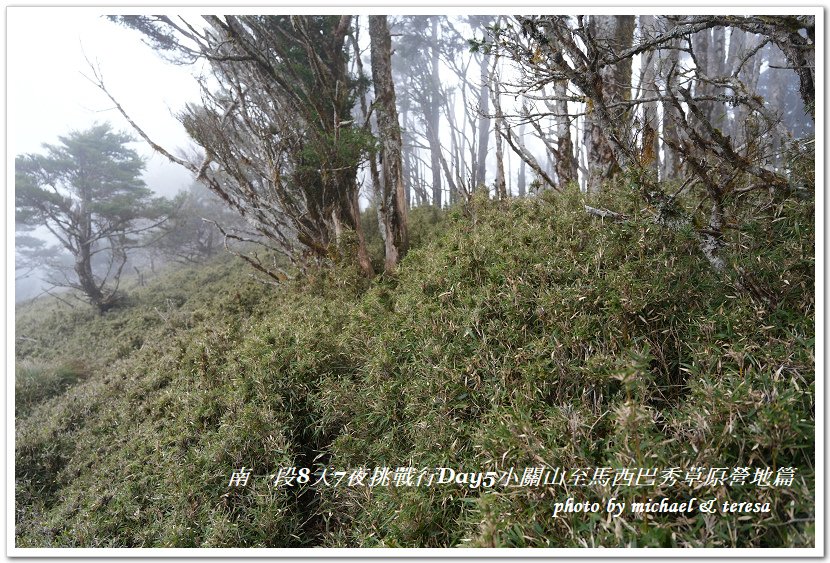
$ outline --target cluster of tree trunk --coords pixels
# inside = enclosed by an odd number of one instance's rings
[[[202,104],[188,106],[181,121],[203,151],[202,159],[191,161],[178,157],[151,140],[135,122],[130,121],[142,137],[173,161],[189,168],[206,186],[247,220],[249,228],[223,232],[227,240],[254,242],[286,257],[303,269],[310,261],[324,262],[336,254],[349,257],[354,246],[358,265],[367,277],[374,275],[360,222],[358,168],[367,154],[375,157],[374,135],[368,122],[359,124],[353,117],[354,101],[366,86],[360,78],[349,74],[347,41],[355,32],[353,16],[206,16],[198,23],[165,16],[120,16],[114,19],[141,32],[154,47],[180,61],[207,60],[215,81],[202,83]],[[376,120],[382,166],[380,228],[386,236],[386,269],[391,271],[406,253],[408,243],[401,157],[401,139],[391,71],[391,42],[384,15],[370,18]],[[288,274],[256,253],[240,253],[253,267],[279,282]],[[128,115],[113,96],[109,96],[128,119]],[[99,74],[98,85],[109,95]]]
[[[814,17],[807,16],[519,16],[514,27],[500,27],[476,47],[520,63],[520,76],[505,87],[512,95],[528,99],[513,121],[532,124],[556,162],[550,170],[541,170],[532,154],[511,142],[517,155],[537,172],[537,178],[555,190],[577,179],[570,133],[581,130],[582,180],[587,193],[596,193],[623,170],[628,170],[645,201],[654,209],[656,222],[675,228],[694,226],[702,251],[715,270],[723,270],[722,248],[727,203],[750,190],[767,189],[787,193],[795,188],[781,158],[784,147],[796,135],[811,132],[811,124],[799,128],[789,112],[782,111],[782,94],[795,89],[769,87],[774,75],[798,87],[800,120],[812,121],[815,103],[814,78]],[[710,210],[703,223],[679,205],[679,192],[697,197],[697,207]],[[503,126],[496,133],[511,141],[510,126]],[[631,75],[635,57],[639,63],[639,78]],[[496,119],[503,119],[505,111],[497,107]],[[666,193],[670,186],[681,187],[675,194]]]
[[[376,274],[367,250],[360,210],[361,177],[368,177],[384,249],[383,270],[393,272],[409,248],[408,209],[414,205],[441,206],[468,201],[474,191],[484,189],[498,199],[577,184],[590,198],[626,171],[626,185],[634,186],[659,225],[695,232],[702,253],[715,271],[724,272],[724,233],[745,193],[762,190],[785,197],[805,188],[791,172],[792,154],[805,151],[799,140],[813,135],[815,108],[815,23],[813,15],[773,16],[594,15],[590,16],[368,16],[365,21],[349,15],[245,15],[193,18],[162,16],[118,16],[111,18],[137,31],[158,51],[178,63],[204,61],[212,76],[201,80],[202,100],[186,107],[179,117],[199,149],[192,158],[179,157],[152,140],[108,91],[97,68],[92,76],[142,138],[172,161],[188,168],[213,194],[212,200],[193,192],[179,200],[177,214],[169,203],[154,198],[139,177],[143,164],[125,144],[131,139],[105,125],[66,136],[45,155],[23,155],[15,159],[18,265],[24,274],[48,261],[54,284],[78,289],[101,312],[117,303],[119,282],[135,251],[153,241],[155,250],[175,260],[198,262],[211,257],[221,243],[277,284],[289,277],[274,256],[282,254],[298,267],[352,259],[368,278]],[[27,233],[45,224],[63,251]],[[585,205],[586,212],[610,220],[624,220],[622,213]],[[368,49],[361,44],[360,29],[368,29]]]
[[[465,200],[480,186],[502,199],[513,195],[512,155],[518,159],[518,194],[576,183],[592,195],[624,170],[630,171],[660,223],[679,227],[694,220],[665,189],[672,184],[700,194],[711,212],[698,232],[703,252],[717,270],[724,267],[719,255],[726,202],[737,193],[762,186],[783,190],[792,189],[781,155],[792,138],[811,133],[815,107],[813,16],[544,16],[402,16],[391,19],[384,16],[368,17],[371,81],[365,80],[358,20],[351,16],[208,16],[198,25],[181,18],[158,16],[119,16],[118,21],[142,32],[151,45],[181,61],[205,59],[216,80],[203,86],[203,103],[187,108],[182,120],[203,150],[202,158],[189,162],[165,153],[185,166],[249,222],[249,228],[223,233],[227,239],[259,242],[297,262],[328,260],[353,232],[357,262],[367,276],[375,273],[367,254],[359,212],[359,171],[363,165],[371,180],[385,252],[385,270],[393,270],[408,248],[407,209],[415,204],[441,206]],[[277,280],[285,276],[251,255],[245,259]]]

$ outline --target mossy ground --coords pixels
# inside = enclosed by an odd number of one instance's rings
[[[103,315],[41,300],[17,310],[16,377],[16,546],[25,547],[555,546],[802,547],[815,545],[814,211],[810,203],[758,198],[751,208],[753,219],[729,234],[728,263],[742,265],[769,301],[738,288],[732,277],[712,274],[691,233],[672,232],[655,225],[627,198],[608,194],[605,202],[632,215],[626,223],[605,222],[584,213],[578,193],[500,203],[477,201],[468,215],[456,208],[421,220],[432,225],[396,272],[367,283],[349,268],[321,271],[276,289],[254,282],[243,265],[227,257],[203,268],[175,271],[131,292],[130,305]],[[412,466],[494,471],[543,465],[570,469],[604,467],[796,467],[796,479],[790,487],[716,487],[696,492],[680,487],[625,488],[599,484],[574,487],[332,487],[303,491],[271,487],[267,477],[282,466],[314,467],[317,463],[340,469]],[[649,514],[551,516],[554,501],[704,496],[771,503],[770,513],[745,515]],[[254,470],[248,487],[228,488],[231,471],[243,466]]]

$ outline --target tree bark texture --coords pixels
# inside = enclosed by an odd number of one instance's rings
[[[588,181],[588,191],[592,193],[599,191],[601,184],[620,172],[620,165],[615,158],[614,152],[608,141],[599,117],[589,109],[585,129],[584,140],[586,147],[589,174]],[[589,31],[593,36],[597,49],[618,52],[632,47],[635,22],[634,16],[592,16],[589,23]],[[632,61],[628,58],[618,63],[601,67],[596,73],[597,87],[606,107],[613,107],[614,102],[630,99],[630,92]],[[611,109],[612,117],[615,122],[625,121],[624,112],[618,109]]]
[[[479,103],[480,116],[478,124],[478,149],[477,160],[473,176],[472,188],[474,189],[481,185],[486,183],[486,163],[490,133],[490,126],[491,122],[490,118],[485,116],[489,115],[489,84],[490,80],[489,75],[488,58],[482,56],[480,66],[480,80]]]
[[[376,104],[378,131],[381,143],[382,164],[381,171],[381,204],[385,234],[385,271],[392,271],[408,250],[408,232],[406,204],[401,155],[402,143],[395,98],[395,92],[391,66],[391,39],[387,24],[386,16],[369,16],[369,28],[371,43],[371,62]]]

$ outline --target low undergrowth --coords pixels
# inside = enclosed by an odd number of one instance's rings
[[[584,213],[578,193],[502,203],[476,201],[470,213],[449,209],[436,233],[408,256],[394,275],[381,276],[368,286],[348,267],[319,272],[275,290],[251,281],[239,264],[226,259],[204,268],[178,271],[133,294],[131,306],[100,316],[40,301],[17,312],[17,342],[16,546],[293,547],[309,546],[498,547],[770,547],[815,545],[814,413],[815,409],[813,208],[806,201],[758,201],[752,220],[728,235],[729,274],[715,276],[701,257],[692,234],[661,229],[624,197],[609,195],[601,203],[629,213],[629,222],[605,222]],[[567,470],[567,481],[545,485],[476,487],[463,484],[408,486],[403,478],[437,466],[468,473],[542,468]],[[769,504],[769,512],[747,514],[631,513],[615,518],[603,511],[608,498],[640,503],[665,497],[679,502],[693,498]],[[276,472],[287,467],[369,472],[363,484],[272,487]],[[793,467],[790,485],[753,486],[695,480],[695,467],[769,469],[774,477]],[[656,484],[639,487],[614,475],[625,469],[658,471]],[[600,502],[601,512],[552,514],[557,501]],[[243,467],[252,472],[246,487],[228,487],[233,472]],[[738,283],[747,276],[771,298],[761,299]],[[659,483],[670,469],[678,467],[678,483]],[[368,482],[385,467],[390,481]],[[597,468],[609,468],[610,480],[596,479]]]

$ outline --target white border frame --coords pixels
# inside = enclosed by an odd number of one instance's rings
[[[814,548],[747,549],[743,548],[656,549],[590,548],[457,548],[436,549],[416,548],[343,549],[337,548],[239,548],[219,549],[197,548],[104,548],[98,549],[18,548],[14,546],[15,531],[14,488],[14,282],[14,205],[12,196],[14,183],[14,155],[8,154],[11,109],[6,105],[6,226],[4,230],[6,257],[6,509],[6,556],[11,557],[56,557],[63,558],[142,557],[254,558],[263,557],[330,559],[348,557],[373,558],[549,558],[553,557],[672,558],[786,558],[823,557],[825,548],[825,397],[824,368],[825,276],[824,245],[825,181],[824,177],[825,73],[825,13],[823,7],[799,5],[784,8],[744,3],[731,5],[691,6],[642,5],[635,7],[619,5],[601,6],[552,6],[548,3],[530,3],[509,7],[489,1],[455,1],[451,7],[435,4],[389,8],[389,3],[376,0],[364,1],[357,6],[340,3],[294,5],[204,6],[189,4],[156,7],[135,5],[82,7],[58,5],[24,6],[8,6],[4,12],[4,29],[8,29],[8,10],[43,7],[89,11],[101,14],[161,12],[183,14],[197,14],[213,12],[256,13],[343,13],[345,9],[358,15],[388,13],[426,14],[555,13],[605,14],[733,14],[737,13],[790,14],[812,14],[816,16],[816,105],[815,112],[816,164],[816,281],[815,292],[816,314],[816,433],[815,437],[816,499],[816,544]],[[6,40],[4,64],[8,65],[10,46]]]

